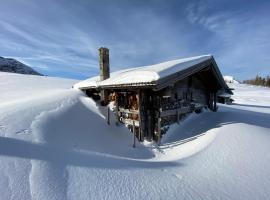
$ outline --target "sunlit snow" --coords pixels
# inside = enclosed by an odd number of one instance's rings
[[[1,194],[0,199],[75,199],[205,199],[270,199],[270,193],[270,99],[270,89],[240,84],[229,84],[234,90],[234,104],[228,106],[220,105],[217,113],[206,111],[198,115],[194,113],[178,125],[174,124],[163,138],[160,146],[148,142],[132,147],[132,134],[123,126],[116,126],[114,122],[109,126],[104,119],[105,110],[89,98],[85,97],[81,91],[71,88],[77,80],[33,76],[4,73],[0,73],[0,190]]]

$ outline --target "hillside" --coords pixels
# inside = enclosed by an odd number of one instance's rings
[[[0,71],[5,72],[9,72],[23,74],[38,75],[42,75],[42,74],[34,70],[30,67],[14,59],[10,58],[8,58],[0,57]]]
[[[206,111],[199,115],[192,115],[179,125],[174,125],[162,140],[161,146],[146,142],[142,144],[137,144],[136,149],[132,148],[132,134],[123,126],[107,125],[104,119],[105,110],[78,90],[70,88],[76,80],[14,74],[0,72],[0,139],[0,190],[2,199],[121,199],[246,199],[254,199],[267,200],[270,196],[270,153],[270,89],[240,84],[229,84],[235,88],[234,93],[235,104],[228,106],[220,105],[217,113]]]

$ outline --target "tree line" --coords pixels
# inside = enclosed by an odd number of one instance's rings
[[[257,74],[256,78],[248,80],[244,80],[243,83],[254,85],[261,86],[270,87],[270,77],[269,75],[265,77],[262,77],[258,75]]]

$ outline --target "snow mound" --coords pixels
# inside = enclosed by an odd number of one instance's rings
[[[5,73],[0,73],[0,185],[1,199],[77,199],[208,199],[269,199],[270,175],[270,124],[270,89],[248,86],[244,84],[231,84],[235,89],[235,103],[231,106],[219,106],[219,111],[215,113],[206,111],[199,115],[193,114],[179,125],[175,124],[162,139],[162,143],[159,147],[152,143],[137,144],[136,148],[132,147],[133,139],[132,134],[123,126],[117,126],[113,120],[108,126],[105,119],[106,108],[101,107],[77,89],[70,89],[77,80],[72,80]]]
[[[239,82],[235,80],[233,76],[223,76],[225,82],[228,83],[239,83]]]

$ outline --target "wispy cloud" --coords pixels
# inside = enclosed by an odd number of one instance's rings
[[[223,68],[223,72],[233,74],[241,78],[250,76],[254,76],[254,74],[259,73],[265,75],[270,72],[270,70],[265,70],[267,67],[270,60],[266,53],[270,49],[268,36],[270,33],[270,28],[268,25],[268,18],[264,17],[269,15],[266,14],[267,10],[262,7],[257,8],[251,5],[244,7],[245,3],[237,9],[224,9],[220,8],[216,10],[204,1],[200,1],[200,3],[191,3],[186,9],[188,19],[193,25],[200,26],[210,32],[214,35],[213,40],[209,40],[209,42],[216,53],[219,63],[227,68]],[[259,13],[256,9],[260,9]]]
[[[80,78],[84,78],[98,73],[98,53],[97,49],[101,46],[108,46],[111,50],[110,54],[112,70],[120,69],[124,67],[151,64],[181,57],[212,53],[216,56],[218,62],[223,72],[237,75],[241,78],[250,76],[255,71],[261,71],[261,73],[267,73],[266,65],[268,57],[267,53],[270,49],[268,37],[270,33],[270,28],[266,26],[269,15],[265,5],[257,2],[251,5],[237,1],[218,1],[211,0],[189,1],[179,1],[173,0],[169,2],[156,0],[131,2],[122,0],[110,1],[103,0],[97,1],[76,1],[30,0],[26,1],[14,0],[1,3],[0,12],[0,55],[5,56],[16,57],[48,75],[57,75]],[[248,73],[239,73],[240,69]],[[252,61],[246,62],[252,56]],[[254,68],[257,63],[258,68]]]

